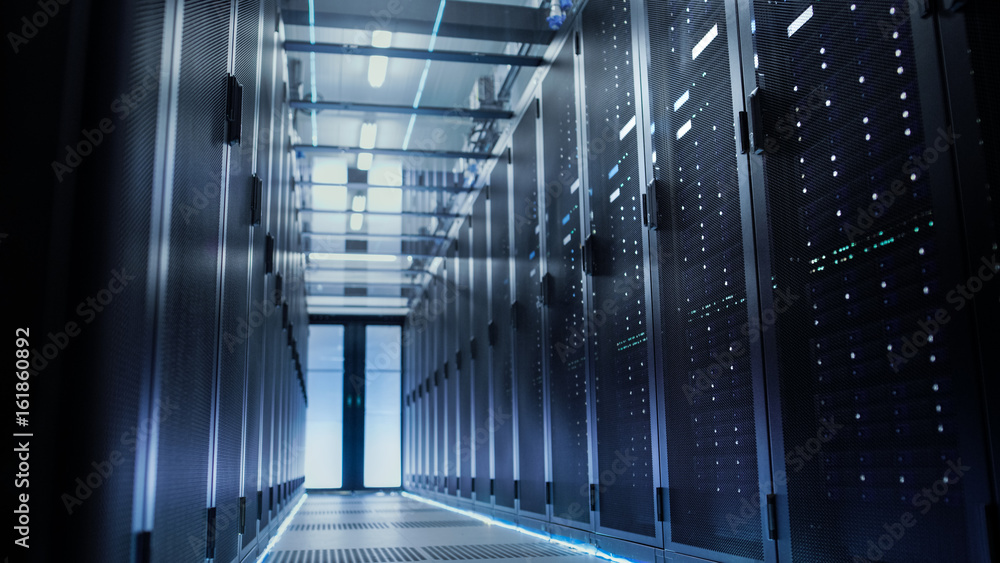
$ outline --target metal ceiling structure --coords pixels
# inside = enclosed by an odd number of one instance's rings
[[[295,187],[307,261],[307,301],[310,314],[404,315],[442,265],[442,257],[482,184],[481,178],[499,138],[509,133],[508,122],[523,110],[525,93],[545,70],[545,55],[555,34],[547,25],[548,5],[540,0],[502,0],[479,2],[448,0],[378,0],[369,4],[328,0],[290,0],[282,3],[294,127],[290,140],[296,156]]]

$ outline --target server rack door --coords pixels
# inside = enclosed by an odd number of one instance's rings
[[[171,187],[164,182],[162,167],[172,165],[162,148],[173,111],[167,93],[176,75],[170,65],[176,20],[176,5],[155,1],[73,6],[74,16],[52,22],[44,40],[14,49],[20,55],[7,61],[12,74],[31,77],[32,88],[18,92],[28,97],[15,103],[34,130],[19,135],[24,151],[6,159],[32,181],[30,190],[20,190],[3,209],[4,230],[13,233],[4,243],[4,294],[9,296],[3,318],[26,328],[7,332],[18,345],[16,373],[27,378],[14,381],[16,408],[27,426],[16,430],[19,476],[14,479],[25,510],[22,523],[50,531],[55,542],[24,536],[25,550],[14,547],[9,554],[37,561],[55,560],[71,545],[77,561],[129,560],[136,532],[151,529],[147,513],[133,511],[151,502],[146,474],[156,475],[144,460],[155,459],[155,446],[148,439],[161,419],[184,417],[182,395],[153,394],[150,359],[154,357],[155,311],[159,258],[166,254],[161,225],[167,224]],[[45,178],[28,159],[55,156],[56,140],[67,135],[60,125],[69,122],[84,124],[115,123],[104,132],[83,133],[94,145],[85,158]],[[125,92],[135,92],[127,119],[120,111],[108,114],[109,104]],[[87,53],[86,59],[66,56],[67,46]],[[60,144],[55,162],[65,165],[66,151]],[[86,95],[66,97],[75,87],[86,88]],[[6,185],[20,185],[7,170]],[[27,107],[43,109],[44,117]],[[27,439],[30,450],[18,448]],[[51,78],[56,87],[42,86]]]
[[[539,432],[544,426],[544,394],[542,357],[543,353],[541,308],[541,257],[538,194],[537,111],[533,108],[527,111],[515,129],[511,141],[512,160],[513,240],[513,290],[515,298],[511,311],[511,325],[513,329],[514,361],[517,482],[518,512],[546,516],[546,480],[544,458],[545,445],[544,432]],[[541,103],[535,98],[534,104]]]
[[[581,258],[583,223],[576,94],[574,41],[571,37],[561,49],[542,85],[543,193],[545,200],[545,252],[547,284],[542,285],[548,305],[546,327],[548,371],[552,520],[559,523],[589,529],[593,528],[590,510],[590,448],[588,427],[589,387],[587,379],[584,275]]]
[[[947,74],[950,117],[956,132],[955,154],[958,165],[962,211],[965,217],[966,239],[970,242],[965,256],[972,271],[987,273],[981,258],[994,255],[1000,244],[1000,199],[993,195],[993,187],[1000,185],[1000,109],[992,101],[1000,76],[995,55],[993,30],[1000,24],[1000,4],[988,2],[979,2],[974,4],[956,5],[957,10],[942,10],[936,15],[942,36],[949,39],[941,44],[943,51],[943,66]],[[995,321],[1000,315],[1000,283],[986,283],[973,304],[979,332],[979,362],[981,366],[990,366],[993,362],[993,344],[1000,341],[1000,324]],[[1000,451],[1000,406],[1000,381],[984,372],[984,396],[982,402],[987,405],[992,452]],[[1000,523],[1000,459],[993,455],[993,519]],[[1000,536],[1000,530],[993,529],[993,537]]]
[[[437,399],[440,406],[437,412],[437,431],[438,441],[436,454],[438,461],[438,471],[434,485],[434,490],[442,493],[447,492],[447,477],[450,460],[448,445],[447,418],[447,409],[449,398],[447,383],[448,379],[445,346],[444,308],[445,304],[445,285],[439,281],[434,280],[430,297],[430,314],[434,320],[430,334],[433,341],[435,374],[437,378]]]
[[[971,342],[975,341],[964,308],[948,300],[949,291],[968,282],[955,214],[951,148],[955,139],[948,130],[939,77],[934,24],[903,2],[883,1],[863,3],[753,2],[753,49],[744,49],[748,83],[758,90],[762,157],[753,159],[755,208],[761,232],[761,278],[789,291],[793,302],[764,336],[777,494],[779,557],[800,562],[814,559],[924,561],[986,561],[986,466]],[[779,310],[779,291],[764,287],[761,305]]]
[[[491,173],[488,188],[489,199],[491,282],[492,293],[490,327],[493,407],[496,419],[493,435],[494,479],[494,500],[496,508],[513,510],[515,506],[514,483],[514,463],[513,378],[510,315],[511,302],[509,205],[510,201],[510,148],[500,157]]]
[[[459,409],[461,392],[458,361],[457,343],[458,333],[457,325],[459,317],[458,312],[459,291],[458,264],[456,243],[452,243],[446,254],[447,274],[444,290],[447,297],[445,301],[446,310],[444,327],[445,335],[444,351],[449,375],[446,410],[448,439],[446,443],[450,460],[448,467],[448,494],[457,496],[459,492],[459,478],[461,474],[460,423]]]
[[[158,336],[155,367],[161,397],[184,398],[185,415],[166,418],[159,425],[155,505],[153,517],[156,533],[152,535],[151,554],[153,562],[202,561],[206,555],[209,488],[206,478],[210,464],[211,430],[216,369],[219,295],[211,289],[219,286],[220,211],[226,151],[224,121],[220,118],[226,110],[226,77],[229,65],[231,4],[206,2],[184,2],[177,92],[178,140],[176,144],[170,212],[167,222],[169,260],[160,282]],[[207,203],[200,209],[194,208],[195,201]],[[193,547],[188,538],[196,538]]]
[[[427,401],[424,392],[424,384],[429,347],[428,334],[425,330],[418,337],[420,356],[414,383],[417,402],[418,430],[418,466],[417,471],[420,487],[426,489],[428,475],[430,444],[431,439],[427,409]]]
[[[438,412],[445,406],[437,401],[437,395],[434,388],[434,379],[435,341],[431,332],[427,330],[426,335],[425,359],[423,363],[424,367],[422,386],[427,396],[428,412],[428,446],[427,450],[428,464],[428,479],[427,488],[433,490],[440,470],[437,453],[439,445]]]
[[[777,554],[772,543],[765,544],[766,506],[770,466],[766,444],[768,440],[759,338],[750,338],[751,317],[756,322],[757,310],[748,168],[736,128],[743,102],[735,1],[693,4],[672,1],[644,3],[649,32],[642,72],[647,75],[650,130],[649,169],[653,176],[649,199],[654,249],[657,371],[660,380],[664,433],[661,476],[666,541],[669,549],[714,560],[773,561]]]
[[[589,2],[582,12],[582,31],[584,103],[587,136],[586,167],[589,224],[585,249],[592,290],[588,327],[593,374],[596,456],[598,531],[656,546],[662,545],[662,531],[656,520],[655,491],[658,480],[658,458],[652,386],[645,239],[642,215],[642,195],[644,172],[640,167],[632,29],[633,15],[628,1],[616,0]]]
[[[488,352],[488,320],[490,308],[490,299],[488,269],[487,198],[480,192],[474,204],[471,217],[472,248],[471,253],[473,275],[471,288],[472,310],[471,342],[473,377],[473,435],[475,458],[475,480],[473,489],[477,503],[492,504],[490,489],[491,469],[491,432],[493,419],[490,413],[490,397],[491,379]]]
[[[457,274],[456,278],[457,310],[457,321],[455,327],[455,334],[457,342],[456,365],[458,376],[459,410],[458,410],[460,493],[462,497],[472,498],[472,458],[473,454],[472,433],[472,390],[471,351],[468,333],[471,319],[470,275],[471,271],[471,244],[469,224],[465,221],[459,231],[457,254]]]
[[[255,130],[257,113],[256,103],[260,84],[260,0],[238,0],[236,7],[233,74],[243,88],[241,115],[242,131],[240,143],[232,148],[228,187],[224,195],[225,206],[223,258],[221,335],[219,358],[220,380],[217,401],[217,433],[215,487],[215,503],[218,522],[229,522],[226,526],[218,525],[215,532],[216,558],[220,561],[231,561],[239,557],[242,545],[238,540],[238,518],[242,493],[246,428],[245,415],[249,352],[248,327],[253,226],[251,212],[257,151]]]

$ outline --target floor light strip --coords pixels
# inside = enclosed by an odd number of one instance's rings
[[[274,547],[293,520],[296,514],[308,497],[308,494],[304,493],[298,502],[292,509],[288,516],[282,524],[277,530],[275,534],[271,539],[265,549],[261,554],[256,561],[256,563],[264,563],[271,553]]]
[[[618,563],[636,563],[631,560],[615,556],[591,546],[585,546],[552,536],[547,536],[523,527],[507,523],[488,516],[457,508],[404,491],[400,494],[407,498],[421,502],[453,512],[474,518],[490,525],[497,526],[552,543],[583,553]]]

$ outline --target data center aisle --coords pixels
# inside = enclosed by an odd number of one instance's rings
[[[341,495],[312,493],[307,497],[265,563],[383,563],[409,561],[483,561],[494,562],[531,561],[535,563],[588,563],[602,561],[596,557],[470,517],[397,495]]]

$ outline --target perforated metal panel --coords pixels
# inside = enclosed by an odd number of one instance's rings
[[[585,523],[590,523],[589,482],[589,440],[588,425],[589,393],[586,368],[586,343],[584,279],[581,260],[581,199],[574,73],[574,42],[568,40],[554,62],[542,86],[543,166],[547,274],[550,278],[547,338],[551,428],[552,500],[554,517]]]
[[[518,494],[520,510],[544,514],[546,510],[546,491],[544,457],[544,433],[539,431],[544,425],[544,388],[542,358],[541,262],[536,125],[536,113],[530,109],[515,129],[512,139],[513,181],[512,196],[514,203],[513,230],[514,276],[515,303],[512,310],[514,317],[511,323],[514,330],[514,373],[516,393],[518,470]]]
[[[230,160],[229,183],[226,195],[226,208],[222,290],[221,345],[219,362],[220,378],[216,459],[216,507],[220,522],[231,522],[226,526],[218,526],[216,534],[216,557],[221,561],[230,561],[238,555],[239,544],[236,540],[239,531],[237,523],[241,493],[240,478],[243,459],[244,403],[248,371],[249,301],[251,233],[251,202],[253,182],[255,147],[253,129],[257,109],[255,104],[258,91],[258,67],[260,8],[259,0],[239,0],[237,6],[234,74],[243,87],[242,122],[245,126],[243,138],[238,146],[234,146]]]
[[[435,319],[431,335],[435,360],[434,365],[437,375],[438,385],[436,391],[439,408],[437,412],[437,448],[436,455],[438,462],[438,471],[435,477],[436,479],[435,490],[446,491],[446,477],[448,473],[449,463],[453,456],[449,457],[450,452],[446,425],[447,419],[448,397],[446,358],[444,347],[445,322],[444,311],[445,300],[444,285],[435,281],[432,295],[435,300]]]
[[[472,254],[473,267],[471,295],[472,299],[472,323],[470,333],[473,338],[472,347],[473,357],[473,404],[474,420],[472,437],[475,445],[475,475],[474,490],[477,501],[490,503],[490,464],[490,436],[493,426],[493,418],[490,414],[490,389],[491,385],[489,356],[488,331],[490,304],[490,296],[487,275],[488,256],[487,223],[487,200],[481,193],[474,204],[471,217],[472,237]]]
[[[456,365],[456,354],[458,350],[458,336],[460,332],[458,328],[459,290],[459,265],[457,247],[453,244],[446,253],[447,271],[447,280],[443,291],[446,297],[444,301],[446,310],[444,326],[445,337],[444,350],[449,376],[448,381],[446,403],[447,433],[446,447],[449,461],[447,482],[448,494],[458,495],[459,491],[458,478],[461,464],[460,453],[460,418],[459,414],[460,396],[460,375]]]
[[[601,477],[598,509],[600,526],[648,537],[656,536],[654,492],[653,446],[651,424],[648,327],[644,288],[644,230],[642,218],[632,52],[631,17],[627,0],[608,0],[588,3],[583,12],[583,47],[588,141],[589,217],[593,271],[590,334],[595,388],[598,473]]]
[[[768,134],[780,147],[765,154],[764,169],[772,274],[776,286],[790,288],[801,300],[780,316],[774,331],[784,444],[790,525],[790,549],[794,560],[882,558],[871,546],[908,511],[915,516],[916,526],[886,552],[884,561],[969,561],[965,482],[949,467],[964,455],[960,441],[977,430],[961,427],[959,406],[967,375],[963,364],[970,336],[958,320],[921,334],[938,313],[958,314],[945,298],[954,273],[943,269],[948,233],[940,226],[932,191],[948,187],[947,177],[931,166],[921,170],[925,148],[946,140],[925,136],[940,125],[924,122],[925,111],[937,96],[919,89],[915,45],[933,43],[935,38],[914,36],[909,15],[894,18],[896,10],[909,14],[907,2],[883,0],[865,3],[755,2],[759,72],[765,76],[763,107]],[[931,500],[921,492],[950,477],[945,487]]]
[[[456,288],[457,293],[458,315],[457,323],[455,327],[460,357],[457,364],[459,403],[458,439],[459,451],[460,488],[461,497],[472,498],[472,414],[471,410],[472,400],[472,379],[470,337],[469,330],[471,315],[470,275],[471,271],[471,243],[469,223],[465,222],[460,229],[458,238]]]
[[[494,500],[496,505],[513,509],[515,505],[514,500],[513,435],[513,392],[510,319],[511,288],[510,279],[510,234],[508,206],[509,202],[509,168],[506,152],[496,164],[491,174],[489,185],[489,210],[491,226],[490,252],[492,284],[491,318],[495,340],[491,350],[493,407],[498,419],[494,434]]]
[[[163,396],[183,398],[184,415],[168,417],[160,422],[155,512],[156,532],[152,537],[151,553],[153,562],[200,562],[206,557],[203,542],[207,531],[207,483],[211,422],[212,390],[215,378],[218,325],[218,300],[212,288],[218,287],[219,209],[224,143],[225,82],[229,49],[230,6],[226,3],[190,0],[184,3],[183,32],[178,90],[178,137],[185,140],[177,143],[171,215],[166,220],[170,228],[169,261],[159,321],[156,366]],[[195,201],[208,201],[202,209],[195,209]],[[188,538],[195,538],[193,547]]]
[[[758,397],[760,412],[756,411],[751,362],[740,197],[730,60],[726,6],[723,2],[690,4],[682,1],[648,2],[649,27],[663,32],[649,35],[649,87],[657,206],[656,263],[658,267],[661,361],[666,404],[670,531],[674,543],[757,560],[764,559],[760,512],[758,461],[755,414],[763,415],[763,396]],[[734,514],[734,499],[747,499],[752,511]]]
[[[251,241],[252,252],[250,277],[251,281],[249,323],[254,329],[248,336],[249,355],[247,383],[246,444],[244,451],[244,478],[243,487],[246,500],[246,525],[243,537],[243,546],[250,545],[256,538],[257,524],[260,456],[263,445],[261,426],[262,396],[266,356],[266,340],[269,330],[267,313],[274,317],[273,297],[267,295],[268,279],[265,273],[265,238],[268,231],[267,216],[269,209],[263,209],[261,225],[253,229]],[[280,119],[281,111],[273,112],[275,99],[272,91],[275,80],[275,40],[276,0],[265,0],[262,7],[264,32],[262,46],[260,96],[258,119],[260,123],[257,147],[257,156],[259,175],[264,183],[261,205],[266,205],[268,191],[273,183],[274,169],[278,167],[278,162],[271,160],[274,139],[280,139],[279,133],[272,133],[276,127],[280,129],[280,122],[272,121],[276,117]]]

